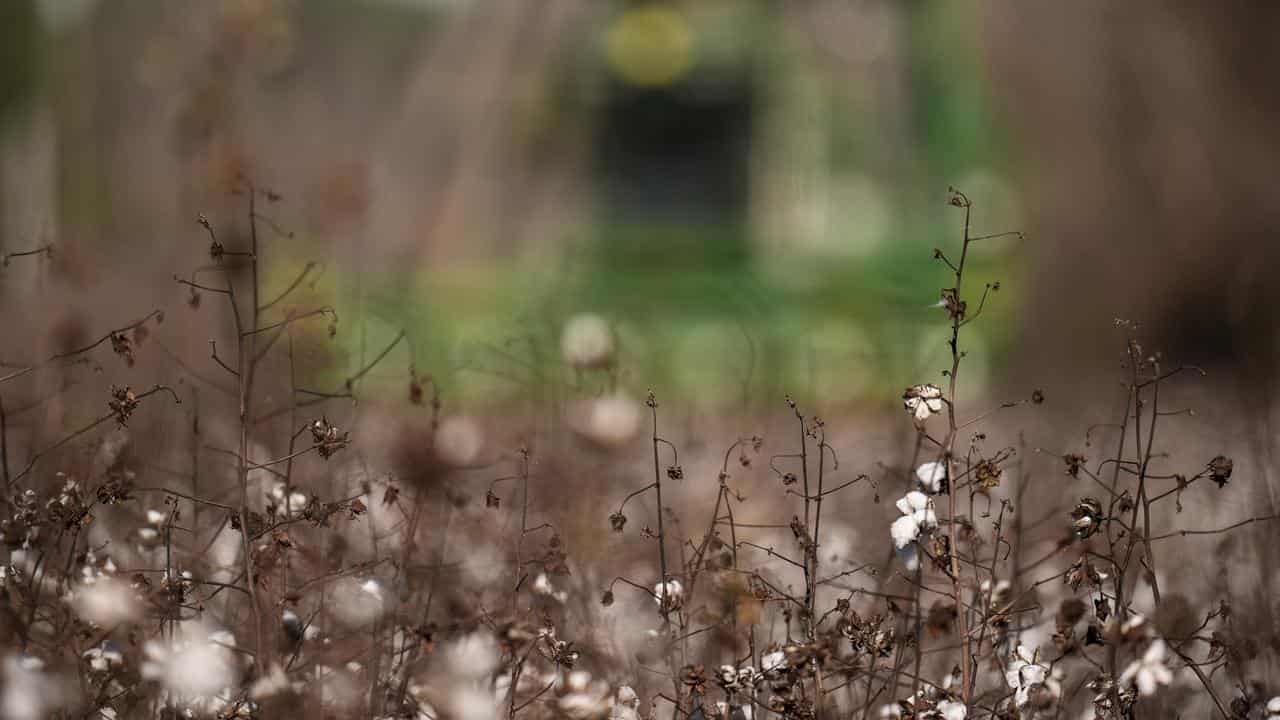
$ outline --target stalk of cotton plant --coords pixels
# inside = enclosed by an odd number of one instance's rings
[[[948,430],[943,449],[943,456],[948,476],[955,477],[955,463],[954,452],[958,431],[955,410],[956,390],[962,356],[958,347],[960,328],[965,319],[965,304],[961,297],[964,270],[970,243],[969,233],[971,210],[971,202],[961,193],[955,192],[951,201],[964,209],[965,218],[960,259],[954,268],[955,284],[950,296],[955,301],[948,307],[951,317],[951,334],[948,344],[951,352],[952,362],[948,378],[947,416]],[[957,632],[960,644],[962,679],[962,697],[966,710],[973,688],[973,677],[971,639],[968,630],[968,613],[964,607],[961,573],[957,516],[957,488],[952,484],[948,489],[947,498],[950,538],[953,598],[957,606]]]
[[[960,332],[962,327],[980,315],[990,292],[999,288],[998,283],[988,283],[975,312],[971,316],[963,294],[966,265],[971,245],[976,241],[1020,233],[1003,233],[974,237],[970,231],[972,205],[966,194],[952,188],[949,203],[963,210],[964,214],[960,253],[957,262],[952,262],[941,249],[935,251],[934,256],[949,267],[953,274],[954,286],[942,290],[942,305],[948,313],[950,321],[950,333],[947,343],[951,356],[951,366],[944,374],[948,378],[945,394],[932,384],[918,385],[908,389],[904,395],[904,404],[913,417],[919,433],[939,447],[945,477],[953,480],[946,487],[946,501],[948,532],[949,573],[951,581],[951,599],[956,605],[956,633],[960,648],[961,686],[962,703],[966,711],[973,695],[975,682],[973,638],[969,628],[970,616],[962,574],[958,501],[956,445],[962,425],[957,420],[957,391],[963,353],[960,348]],[[930,417],[945,411],[948,431],[940,442],[928,434],[925,426]],[[928,468],[928,479],[933,480],[935,469]],[[900,527],[902,537],[906,536],[906,523]]]
[[[666,583],[669,579],[666,552],[666,539],[664,527],[664,509],[662,497],[662,482],[659,453],[659,444],[666,441],[661,438],[658,433],[658,418],[657,411],[658,403],[654,394],[651,390],[645,403],[651,409],[652,423],[652,441],[654,480],[657,508],[657,525],[659,552],[660,574],[660,583]],[[659,609],[665,628],[670,622],[669,614],[671,609],[668,604],[660,601]]]
[[[198,307],[199,292],[212,292],[225,296],[235,330],[234,367],[219,357],[216,341],[210,340],[212,360],[234,380],[237,405],[238,449],[229,453],[236,459],[236,475],[239,488],[238,506],[233,509],[232,526],[240,532],[242,571],[251,610],[256,660],[265,667],[270,664],[272,650],[264,623],[264,602],[259,591],[263,583],[254,559],[255,524],[252,519],[249,485],[250,473],[272,468],[287,463],[284,502],[287,516],[295,499],[290,491],[293,458],[313,452],[326,460],[349,443],[349,436],[323,418],[300,428],[290,438],[289,451],[284,457],[256,462],[250,457],[256,426],[264,419],[257,416],[255,402],[259,395],[257,382],[260,365],[277,341],[288,334],[292,367],[292,331],[296,323],[315,318],[329,318],[329,336],[336,334],[337,313],[329,305],[302,312],[289,309],[282,321],[264,322],[265,313],[291,295],[316,265],[310,262],[294,282],[268,302],[261,301],[260,258],[259,225],[265,223],[280,235],[279,227],[259,210],[260,199],[272,204],[281,199],[277,193],[259,187],[250,179],[239,177],[236,192],[247,197],[248,249],[231,251],[220,242],[212,222],[202,214],[197,221],[210,238],[209,255],[215,264],[194,270],[190,280],[176,277],[177,283],[191,288],[193,308]],[[366,375],[406,338],[403,330],[371,362],[348,377],[340,392],[304,391],[296,385],[290,372],[289,406],[266,417],[287,413],[295,419],[298,406],[297,396],[301,391],[316,399],[351,397],[355,382]],[[220,274],[225,287],[209,286],[195,280],[202,270]],[[312,432],[312,446],[294,452],[294,442],[307,428]],[[249,276],[248,293],[237,293],[237,271],[247,268]],[[244,268],[226,261],[229,256],[247,259]]]

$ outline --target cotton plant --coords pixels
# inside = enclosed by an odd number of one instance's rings
[[[556,701],[557,708],[562,715],[570,720],[593,720],[610,716],[616,699],[615,694],[609,684],[601,680],[593,678],[589,672],[579,670],[568,673],[560,694]]]
[[[1170,704],[1146,699],[1172,683],[1178,667],[1204,667],[1203,686],[1229,698],[1220,658],[1237,658],[1231,626],[1218,634],[1210,612],[1198,635],[1216,640],[1173,650],[1154,637],[1133,606],[1158,584],[1166,601],[1186,587],[1158,567],[1185,557],[1169,513],[1146,511],[1164,497],[1179,509],[1206,485],[1228,486],[1234,463],[1219,455],[1197,473],[1151,440],[1155,419],[1178,414],[1159,405],[1160,355],[1131,347],[1129,398],[1118,454],[1103,449],[1109,425],[1093,425],[1080,454],[1059,455],[1074,488],[1062,506],[1050,507],[1055,483],[1033,459],[1000,477],[1012,449],[990,451],[980,422],[1000,409],[1045,401],[1042,393],[994,407],[970,407],[961,328],[979,316],[986,298],[962,294],[965,257],[935,253],[956,275],[938,305],[951,317],[951,368],[932,367],[928,382],[905,389],[896,421],[915,430],[916,454],[899,491],[868,481],[897,501],[889,535],[908,572],[885,573],[876,552],[851,538],[846,511],[861,503],[836,503],[835,493],[859,483],[848,468],[871,468],[875,457],[840,458],[819,417],[803,414],[789,397],[799,431],[770,441],[768,466],[781,482],[773,498],[745,503],[765,491],[752,460],[765,441],[744,435],[711,465],[697,445],[682,468],[675,445],[659,432],[656,397],[631,398],[644,365],[626,362],[612,318],[573,314],[561,329],[558,366],[529,377],[551,383],[556,422],[523,433],[538,407],[493,422],[431,410],[386,444],[406,454],[383,467],[378,452],[361,452],[359,468],[317,469],[351,437],[305,408],[339,398],[360,399],[366,366],[332,391],[305,389],[330,376],[305,366],[314,340],[288,324],[309,316],[251,301],[248,271],[258,256],[238,234],[227,249],[211,236],[213,265],[188,282],[194,291],[226,295],[244,315],[236,349],[213,348],[223,386],[250,406],[222,421],[218,403],[183,403],[193,425],[214,429],[191,442],[193,468],[179,455],[148,457],[148,429],[108,439],[83,486],[54,471],[62,453],[40,453],[20,420],[7,431],[16,465],[3,530],[9,546],[0,585],[36,653],[73,644],[88,693],[24,657],[6,657],[0,717],[47,716],[54,696],[121,703],[120,708],[81,708],[95,718],[166,706],[185,716],[249,717],[259,702],[298,700],[326,715],[383,718],[634,720],[654,716],[752,720],[756,711],[784,720],[865,715],[937,720],[1073,717],[1090,700],[1079,683],[1064,696],[1064,668],[1089,684],[1097,717],[1115,720]],[[479,520],[467,484],[512,457],[498,445],[518,437],[549,451],[536,475],[522,470],[520,491],[483,500],[498,521]],[[606,483],[635,474],[642,482],[595,531],[559,534],[546,556],[533,549],[534,533],[556,526]],[[618,582],[636,589],[655,628],[622,614],[608,628],[580,609],[577,590],[598,578],[610,583],[600,602],[611,607]],[[273,348],[291,353],[298,340],[301,383],[269,389],[253,366]],[[107,419],[126,425],[146,393],[112,388]],[[620,664],[610,652],[634,657],[649,674],[637,691],[615,685]],[[556,339],[529,325],[530,368],[544,370]],[[1049,585],[1065,585],[1051,664],[1044,603],[1057,595]],[[564,579],[565,555],[599,540],[610,528],[626,540],[573,557],[575,581]],[[142,354],[131,325],[107,336],[118,355]],[[631,581],[613,574],[642,551],[654,561]],[[1241,686],[1250,719],[1263,716],[1261,686]],[[106,548],[124,555],[119,576],[106,564],[80,560]],[[215,616],[252,647],[234,649],[235,638],[193,624]],[[410,404],[423,405],[422,382],[410,351]],[[622,507],[638,493],[653,499],[628,522]],[[548,515],[526,525],[518,502]],[[954,663],[956,670],[935,684],[923,676]],[[497,349],[519,361],[525,346],[519,342]],[[689,520],[698,507],[712,508],[704,527]],[[1266,703],[1266,718],[1280,720],[1280,697]],[[327,522],[344,502],[352,522]],[[384,488],[360,481],[398,473]],[[151,463],[177,472],[132,474]],[[634,472],[652,453],[653,477]],[[456,395],[447,407],[484,407]],[[70,448],[91,446],[92,426]],[[586,442],[560,442],[561,427]],[[1030,437],[1038,452],[1054,438]],[[839,448],[863,445],[841,434]]]

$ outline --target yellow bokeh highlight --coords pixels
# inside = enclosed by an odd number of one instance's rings
[[[610,66],[624,81],[637,86],[653,87],[669,85],[680,79],[691,67],[693,59],[693,32],[685,17],[676,9],[661,5],[650,5],[627,9],[614,22],[606,35],[606,52]]]

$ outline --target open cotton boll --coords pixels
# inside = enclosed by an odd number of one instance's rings
[[[579,432],[592,441],[602,446],[611,447],[620,445],[633,438],[639,429],[642,418],[640,405],[629,397],[621,393],[615,393],[590,400],[581,407],[577,425]]]
[[[99,576],[89,581],[81,582],[68,598],[74,612],[82,619],[105,628],[113,627],[139,618],[142,610],[140,601],[133,589],[124,582],[108,576]]]
[[[474,685],[457,685],[450,694],[448,700],[452,711],[451,716],[457,720],[496,720],[499,716],[498,700],[490,693],[481,688]]]
[[[234,636],[224,631],[209,632],[201,625],[186,625],[181,628],[178,638],[170,642],[149,641],[142,647],[146,658],[141,668],[142,678],[159,682],[166,690],[188,699],[209,699],[239,681],[240,667],[233,648],[235,644]]]
[[[1120,684],[1135,684],[1141,696],[1149,696],[1155,693],[1159,686],[1171,684],[1173,677],[1172,671],[1165,664],[1167,648],[1163,640],[1156,639],[1148,647],[1142,656],[1131,663],[1120,676]]]
[[[561,603],[567,602],[568,597],[567,591],[556,589],[548,577],[545,573],[540,573],[532,584],[531,589],[534,594],[549,597]]]
[[[118,645],[109,639],[104,641],[101,645],[90,648],[83,653],[82,657],[88,665],[91,671],[95,672],[104,673],[123,664],[124,659]]]
[[[911,515],[906,515],[899,518],[892,523],[891,528],[891,534],[894,544],[897,549],[903,549],[909,544],[915,541],[919,534],[919,526]]]
[[[467,417],[453,416],[443,420],[435,432],[435,448],[442,461],[456,467],[463,467],[475,464],[483,448],[484,440],[482,431],[475,421]]]
[[[915,541],[923,531],[933,528],[937,525],[937,519],[932,502],[925,494],[913,490],[896,502],[896,507],[904,514],[891,525],[891,536],[896,549],[902,550]]]
[[[614,341],[612,332],[606,320],[598,315],[587,313],[571,317],[566,324],[561,337],[561,348],[565,361],[576,368],[586,369],[604,367],[611,362],[614,349]]]
[[[37,720],[47,717],[51,711],[62,704],[63,699],[60,684],[45,672],[43,660],[27,655],[12,655],[5,658],[3,664],[3,691],[0,695],[0,717],[10,720]]]
[[[614,697],[608,684],[599,680],[593,680],[590,674],[583,671],[576,671],[571,673],[564,692],[557,700],[557,708],[563,715],[571,720],[595,720],[609,717],[614,706]]]
[[[677,610],[684,604],[684,589],[679,580],[672,579],[664,583],[659,581],[654,587],[654,599],[662,609],[669,612]]]
[[[278,513],[287,517],[299,517],[306,508],[309,502],[309,496],[295,489],[290,492],[285,482],[277,481],[271,485],[267,495],[267,503],[276,507]]]
[[[445,669],[452,674],[456,680],[480,680],[486,678],[496,669],[499,657],[499,649],[494,639],[488,634],[477,632],[463,637],[448,646],[444,654]]]
[[[932,461],[921,464],[916,470],[916,474],[919,485],[924,492],[931,494],[935,494],[941,491],[943,481],[947,472],[946,464],[942,462]]]

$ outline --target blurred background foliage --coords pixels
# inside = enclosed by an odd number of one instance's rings
[[[471,403],[510,403],[551,377],[574,384],[554,360],[564,319],[582,312],[600,313],[612,323],[623,352],[615,381],[639,394],[652,385],[708,411],[747,408],[787,392],[839,408],[874,408],[896,402],[897,388],[936,377],[944,361],[946,312],[934,306],[950,275],[931,251],[958,247],[963,215],[945,204],[949,185],[973,199],[975,231],[1027,230],[1033,242],[994,241],[978,247],[972,279],[1003,287],[971,335],[971,390],[1012,362],[1041,369],[1084,366],[1072,338],[1118,313],[1169,317],[1115,288],[1159,297],[1159,289],[1116,278],[1097,250],[1124,246],[1118,265],[1151,250],[1115,233],[1160,199],[1119,211],[1125,200],[1097,166],[1079,169],[1073,159],[1113,154],[1107,147],[1085,152],[1089,122],[1055,126],[1051,114],[1073,112],[1086,119],[1133,116],[1135,89],[1115,79],[1154,56],[1171,57],[1178,43],[1129,47],[1092,32],[1110,21],[1141,36],[1150,22],[1176,33],[1205,33],[1192,17],[1151,0],[1124,12],[1093,3],[1074,15],[1012,3],[941,0],[826,0],[794,4],[764,0],[487,2],[458,0],[255,0],[189,1],[10,0],[0,9],[1,239],[9,250],[53,240],[60,249],[49,279],[5,278],[9,303],[40,281],[67,313],[178,302],[171,274],[202,260],[205,240],[192,219],[204,211],[238,243],[247,233],[242,200],[228,192],[243,175],[284,194],[269,218],[287,231],[268,244],[269,283],[283,288],[312,259],[323,265],[307,296],[346,308],[328,357],[338,378],[405,327],[418,365]],[[1202,66],[1231,68],[1230,43],[1208,39]],[[1193,163],[1149,170],[1169,183],[1196,174]],[[1092,293],[1079,265],[1091,256],[1099,284]],[[1043,45],[1030,30],[1061,31],[1064,39]],[[1092,52],[1112,51],[1107,68],[1088,65]],[[1227,28],[1260,20],[1242,13],[1220,23]],[[1060,330],[1026,347],[1048,320]],[[1178,267],[1193,267],[1202,250],[1178,256]],[[1147,91],[1166,103],[1178,94],[1171,87]],[[1063,287],[1080,287],[1082,296],[1064,303]],[[1093,38],[1070,52],[1071,39]]]

